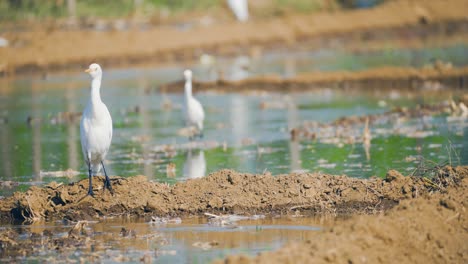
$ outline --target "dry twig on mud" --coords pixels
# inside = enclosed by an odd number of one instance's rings
[[[289,210],[301,209],[305,209],[313,207],[313,206],[309,204],[305,204],[303,205],[298,205],[290,207]]]
[[[418,157],[419,162],[418,166],[416,168],[410,175],[411,176],[424,177],[432,178],[437,175],[437,174],[441,169],[447,165],[449,165],[448,161],[443,162],[439,163],[433,161],[425,158],[421,156]]]
[[[439,163],[426,159],[422,157],[418,157],[419,163],[417,167],[410,175],[411,176],[422,177],[422,179],[429,188],[429,189],[433,191],[437,190],[441,190],[449,186],[453,186],[457,184],[459,180],[459,176],[453,168],[451,163],[452,159],[451,157],[451,153],[449,150],[449,160]],[[455,154],[457,152],[454,150]]]

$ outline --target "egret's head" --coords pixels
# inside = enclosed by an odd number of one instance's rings
[[[99,64],[94,63],[90,65],[88,69],[87,69],[84,71],[90,74],[92,78],[95,78],[99,76],[102,76],[102,70]]]
[[[186,80],[191,80],[192,78],[192,71],[188,69],[184,71],[184,76]]]

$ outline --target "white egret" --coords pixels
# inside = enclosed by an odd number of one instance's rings
[[[248,5],[247,0],[227,0],[227,2],[229,6],[235,15],[238,20],[242,22],[246,22],[247,21],[249,16],[248,11]]]
[[[100,89],[102,77],[102,69],[98,64],[92,63],[85,72],[89,73],[92,77],[91,88],[91,95],[86,107],[84,109],[80,125],[81,143],[85,161],[88,166],[89,180],[89,186],[88,195],[94,196],[92,185],[92,173],[98,173],[102,169],[104,170],[105,178],[104,188],[107,188],[112,193],[112,189],[110,181],[105,169],[103,161],[107,154],[111,143],[113,130],[112,125],[112,118],[106,106],[102,101],[100,95]]]
[[[188,69],[184,71],[185,80],[185,106],[184,106],[186,122],[188,126],[195,126],[197,130],[195,136],[203,137],[203,124],[205,115],[203,108],[201,104],[198,100],[193,97],[192,92],[192,71]],[[189,138],[192,139],[192,137]]]

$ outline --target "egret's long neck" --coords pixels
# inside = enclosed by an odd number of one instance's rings
[[[102,102],[101,99],[100,95],[101,77],[96,77],[92,79],[91,86],[91,102],[92,104],[96,104]]]
[[[187,78],[185,84],[185,94],[186,98],[188,98],[192,97],[192,83],[190,78]]]

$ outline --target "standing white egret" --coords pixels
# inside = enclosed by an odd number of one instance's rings
[[[205,117],[203,108],[200,102],[193,97],[192,92],[192,71],[188,69],[184,71],[185,80],[185,114],[186,122],[188,126],[195,126],[197,130],[196,136],[197,134],[200,138],[203,137],[203,127],[204,117]],[[189,138],[192,139],[192,137]]]
[[[105,158],[111,144],[113,128],[112,127],[112,118],[106,106],[102,101],[100,95],[100,89],[102,77],[102,69],[98,64],[92,63],[85,72],[89,73],[92,77],[91,88],[91,95],[86,107],[84,109],[80,125],[81,143],[85,161],[88,166],[89,180],[89,186],[88,195],[94,196],[92,185],[92,173],[98,173],[102,166],[105,176],[104,188],[107,188],[112,193],[111,183],[104,167],[103,161]]]

